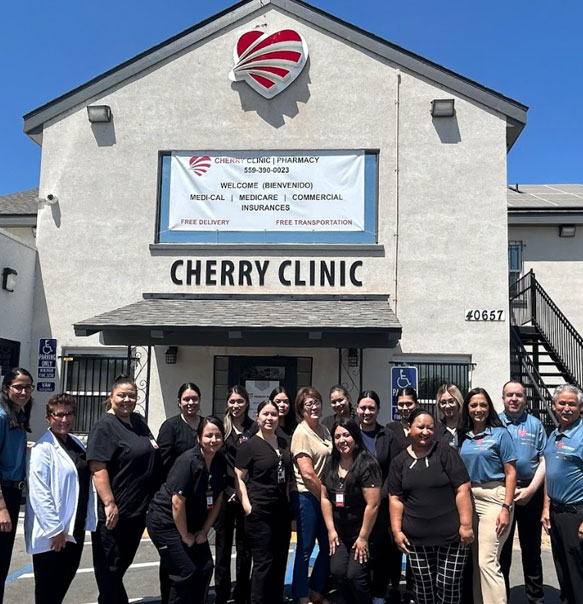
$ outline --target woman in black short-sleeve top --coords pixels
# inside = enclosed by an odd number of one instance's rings
[[[349,604],[369,604],[372,600],[371,589],[369,537],[375,523],[379,507],[382,482],[381,469],[376,460],[366,449],[363,443],[360,429],[354,420],[342,418],[333,425],[332,434],[333,446],[331,458],[328,462],[323,474],[321,506],[328,533],[330,552],[330,570],[345,602]]]
[[[179,387],[178,394],[178,406],[180,410],[179,414],[169,418],[163,422],[160,428],[157,441],[159,446],[163,465],[164,477],[167,477],[169,471],[176,460],[180,455],[197,444],[197,432],[201,419],[199,413],[201,393],[199,388],[194,382],[186,382]]]
[[[389,475],[390,508],[391,526],[396,545],[404,553],[408,553],[418,601],[429,603],[459,604],[461,597],[461,578],[473,538],[469,475],[457,451],[448,445],[434,440],[434,419],[428,411],[417,409],[410,414],[410,445],[395,458],[391,464]]]
[[[213,567],[213,563],[207,536],[219,512],[225,484],[226,463],[219,450],[223,442],[223,425],[217,418],[211,416],[201,419],[198,432],[198,444],[178,457],[171,470],[166,481],[155,495],[149,507],[147,518],[148,532],[161,557],[161,563],[170,578],[169,601],[173,604],[206,604]]]
[[[253,568],[251,579],[251,604],[281,604],[283,600],[283,590],[291,531],[291,518],[288,495],[288,490],[292,467],[288,438],[277,433],[279,410],[276,402],[264,401],[258,407],[257,422],[259,431],[238,449],[235,466],[237,491],[245,513],[245,527],[252,554]]]
[[[93,557],[96,580],[99,591],[99,602],[127,602],[127,595],[123,583],[123,576],[132,562],[140,542],[145,526],[145,514],[152,495],[160,483],[161,466],[158,446],[142,416],[134,412],[137,399],[137,389],[135,383],[125,375],[115,379],[109,401],[111,408],[93,427],[89,436],[87,450],[87,459],[94,478],[95,487],[99,496],[97,529],[92,535]],[[113,566],[109,561],[116,558],[120,562]]]

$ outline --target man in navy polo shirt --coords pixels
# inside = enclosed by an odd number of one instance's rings
[[[550,534],[555,567],[561,590],[561,598],[569,604],[580,604],[583,600],[583,425],[581,417],[581,407],[583,403],[583,392],[577,387],[570,385],[563,385],[556,389],[553,398],[553,409],[560,425],[549,437],[544,453],[546,468],[546,493],[542,519],[543,526]]]
[[[509,577],[512,555],[514,533],[517,524],[521,551],[526,594],[529,604],[542,604],[544,600],[542,563],[541,558],[541,518],[544,500],[544,490],[543,486],[545,471],[543,452],[547,441],[545,430],[541,422],[526,411],[526,398],[523,385],[519,381],[511,380],[503,386],[502,398],[505,410],[500,414],[500,418],[508,430],[514,442],[518,458],[516,463],[517,483],[514,500],[515,505],[514,520],[500,556],[500,564],[504,577],[509,601]]]

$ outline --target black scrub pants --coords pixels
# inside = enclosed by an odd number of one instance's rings
[[[253,568],[251,579],[251,604],[281,604],[283,600],[283,594],[291,531],[291,517],[282,510],[274,510],[273,512],[264,514],[254,511],[245,518],[245,525],[252,556]]]
[[[526,596],[529,604],[540,604],[544,603],[543,578],[543,573],[541,557],[541,537],[542,525],[540,521],[544,502],[544,489],[542,485],[526,505],[515,505],[514,510],[514,519],[507,539],[503,547],[500,557],[500,564],[506,585],[507,598],[510,602],[510,588],[509,577],[512,558],[512,548],[515,530],[517,525],[520,545]]]
[[[398,555],[399,561],[398,575],[396,561],[391,568],[391,561],[392,557],[391,548],[395,546],[391,543],[390,532],[388,497],[381,498],[381,503],[378,511],[378,515],[371,536],[371,555],[372,589],[371,587],[372,596],[385,599],[388,585],[394,575],[397,586],[400,580],[401,570],[401,555],[399,551]],[[390,569],[394,568],[392,574]]]
[[[550,520],[551,524],[550,533],[551,543],[556,572],[560,587],[563,600],[570,604],[583,604],[583,542],[578,539],[578,529],[583,521],[583,503],[572,505],[555,504],[551,501]]]
[[[354,559],[354,550],[351,549],[356,539],[346,540],[339,536],[339,544],[336,548],[335,552],[330,558],[330,570],[335,584],[342,596],[345,604],[370,604],[372,598],[371,591],[371,565],[370,561],[363,564]]]
[[[236,529],[235,543],[236,547],[236,583],[233,593],[234,604],[248,604],[249,600],[251,564],[251,555],[245,533],[244,523],[245,516],[241,504],[237,502],[228,503],[224,495],[221,511],[215,523],[216,540],[215,581],[216,604],[226,604],[230,598],[231,590],[231,557],[234,533]]]
[[[4,595],[5,583],[8,574],[15,537],[22,494],[22,490],[14,487],[6,486],[2,486],[2,491],[4,499],[12,524],[12,530],[9,532],[0,532],[0,604],[3,602]]]
[[[99,591],[98,604],[128,604],[128,597],[122,581],[125,573],[133,561],[145,528],[145,517],[141,515],[133,518],[120,518],[116,527],[112,530],[107,529],[104,522],[98,522],[97,529],[92,535],[92,541],[93,561],[96,581]]]
[[[159,530],[149,524],[149,534],[160,555],[162,565],[165,569],[170,580],[170,588],[168,596],[168,604],[206,604],[208,592],[213,570],[213,563],[210,548],[207,542],[189,547],[183,542],[177,529]]]
[[[32,555],[35,581],[35,604],[61,604],[78,569],[83,550],[85,535],[85,530],[81,529],[72,533],[77,543],[67,542],[64,548],[58,552],[52,551]]]

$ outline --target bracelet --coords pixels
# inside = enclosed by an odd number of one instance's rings
[[[512,506],[506,503],[504,503],[503,502],[502,507],[506,509],[510,512],[512,511]]]

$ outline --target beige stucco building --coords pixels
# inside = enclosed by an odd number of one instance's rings
[[[36,235],[38,267],[31,340],[57,339],[55,378],[42,380],[48,390],[65,388],[79,396],[85,430],[98,413],[110,380],[123,369],[136,372],[141,385],[149,384],[141,403],[154,430],[175,410],[177,387],[187,379],[198,383],[203,393],[202,413],[222,413],[227,385],[246,382],[259,398],[277,382],[292,390],[310,383],[326,394],[332,383],[343,382],[355,398],[361,388],[377,390],[383,402],[382,420],[390,417],[391,367],[397,363],[418,366],[420,394],[428,399],[442,380],[458,381],[463,388],[479,384],[496,393],[509,375],[509,358],[506,154],[525,125],[527,107],[445,68],[294,0],[250,0],[173,38],[25,115],[25,132],[43,146]],[[257,228],[217,227],[216,231],[184,230],[174,239],[166,219],[174,201],[165,180],[174,178],[170,158],[175,151],[192,156],[257,158],[350,156],[365,187],[351,202],[365,222],[352,230],[315,228],[288,231],[264,228],[271,210],[257,211]],[[275,33],[290,30],[302,36],[305,65],[289,86],[272,98],[265,98],[244,81],[229,81],[234,47],[245,32]],[[338,170],[311,171],[315,187],[326,179],[333,193],[342,195],[345,182]],[[453,116],[431,116],[433,100],[454,100]],[[89,122],[87,106],[109,106],[109,121]],[[32,348],[30,367],[37,370],[36,344]],[[334,204],[324,202],[328,218],[334,219]],[[220,211],[207,208],[213,221],[222,218]],[[42,404],[51,392],[38,392],[35,399]],[[297,220],[294,203],[284,218]],[[40,431],[43,413],[38,411],[34,426]],[[176,355],[175,364],[165,362],[168,350]],[[308,211],[317,216],[317,199]],[[281,181],[274,173],[267,182]]]

